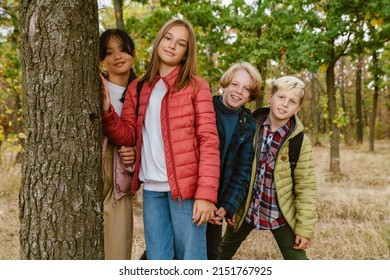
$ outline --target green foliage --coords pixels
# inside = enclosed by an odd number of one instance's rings
[[[19,35],[18,12],[19,2],[17,1],[6,1],[0,5],[0,18],[5,24],[1,26],[0,49],[0,142],[11,143],[18,143],[16,135],[20,131],[22,118],[21,103],[21,64],[19,56],[19,45],[18,43]],[[15,146],[17,150],[20,149],[16,146]]]

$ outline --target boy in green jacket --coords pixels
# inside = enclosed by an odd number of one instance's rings
[[[317,188],[311,144],[308,137],[304,135],[298,162],[292,175],[289,157],[289,141],[305,129],[296,114],[300,109],[305,92],[305,83],[296,77],[285,76],[276,80],[271,90],[269,101],[269,107],[259,108],[253,114],[256,125],[256,132],[254,142],[255,157],[253,162],[251,180],[247,197],[243,202],[227,228],[220,245],[220,259],[231,259],[245,239],[253,229],[264,230],[271,230],[284,259],[308,259],[305,250],[309,245],[314,233],[314,228],[317,221],[316,202]]]

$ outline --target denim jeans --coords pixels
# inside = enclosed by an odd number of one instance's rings
[[[143,208],[144,230],[146,246],[146,254],[148,260],[170,260],[174,259],[185,260],[192,259],[203,260],[207,260],[206,247],[206,224],[199,226],[192,223],[192,214],[194,203],[194,199],[178,201],[171,199],[171,192],[158,192],[143,190]]]
[[[219,256],[221,260],[228,260],[232,259],[236,252],[239,248],[241,244],[246,238],[249,234],[254,228],[252,225],[244,221],[241,227],[234,233],[232,227],[227,226],[225,233],[220,244],[220,249]],[[290,226],[289,225],[285,225],[280,228],[271,231],[285,260],[308,260],[305,250],[299,250],[292,248],[295,244],[295,235]],[[253,244],[254,247],[257,244]]]

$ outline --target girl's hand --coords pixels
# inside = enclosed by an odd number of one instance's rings
[[[135,160],[135,147],[133,147],[121,146],[121,147],[118,151],[120,157],[123,163],[126,167],[131,165],[134,164]]]
[[[100,72],[100,77],[102,85],[102,113],[103,115],[109,113],[111,104],[109,91],[107,86],[106,81],[102,74]]]
[[[214,217],[214,212],[216,209],[215,205],[210,201],[202,199],[196,199],[194,204],[193,211],[193,223],[197,223],[198,227],[199,226],[208,222]]]
[[[309,247],[311,240],[299,235],[297,235],[295,239],[295,245],[293,247],[294,249],[301,250],[307,249]]]

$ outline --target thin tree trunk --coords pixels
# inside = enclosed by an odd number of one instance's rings
[[[356,66],[356,119],[356,139],[358,143],[362,144],[363,142],[363,124],[362,103],[362,64],[363,64],[361,55],[359,55],[358,58]]]
[[[23,111],[24,115],[24,152],[22,166],[22,184],[20,192],[20,238],[22,259],[104,259],[103,240],[101,154],[100,97],[100,87],[98,75],[98,9],[96,0],[42,1],[32,0],[22,0],[20,10],[22,32],[21,37],[21,49],[23,80],[22,89],[24,97]]]
[[[345,99],[345,91],[344,72],[344,57],[342,57],[340,62],[341,66],[340,85],[340,89],[341,103],[344,114],[347,115],[347,109]],[[341,129],[344,136],[344,140],[346,144],[346,145],[350,145],[349,137],[347,127],[347,125],[343,125]]]
[[[335,85],[335,77],[334,68],[335,64],[334,53],[334,49],[333,49],[331,62],[328,67],[326,71],[327,97],[328,96],[329,121],[329,125],[331,134],[330,139],[330,171],[335,175],[341,174],[340,167],[340,163],[339,140],[339,130],[335,122],[337,110],[336,96]]]
[[[116,25],[117,29],[124,30],[125,30],[124,24],[123,13],[123,0],[113,0],[114,5],[115,17],[116,21]]]
[[[319,127],[318,108],[318,100],[319,100],[318,96],[318,92],[317,89],[316,91],[314,74],[312,73],[310,74],[311,80],[311,92],[312,96],[311,109],[311,115],[313,135],[314,137],[313,145],[317,146],[321,145],[318,135],[319,133]]]
[[[379,85],[378,66],[378,60],[377,53],[375,50],[373,53],[374,77],[374,91],[372,113],[370,123],[369,144],[369,150],[373,152],[374,150],[375,129],[377,111],[379,94],[379,90],[378,83]]]

